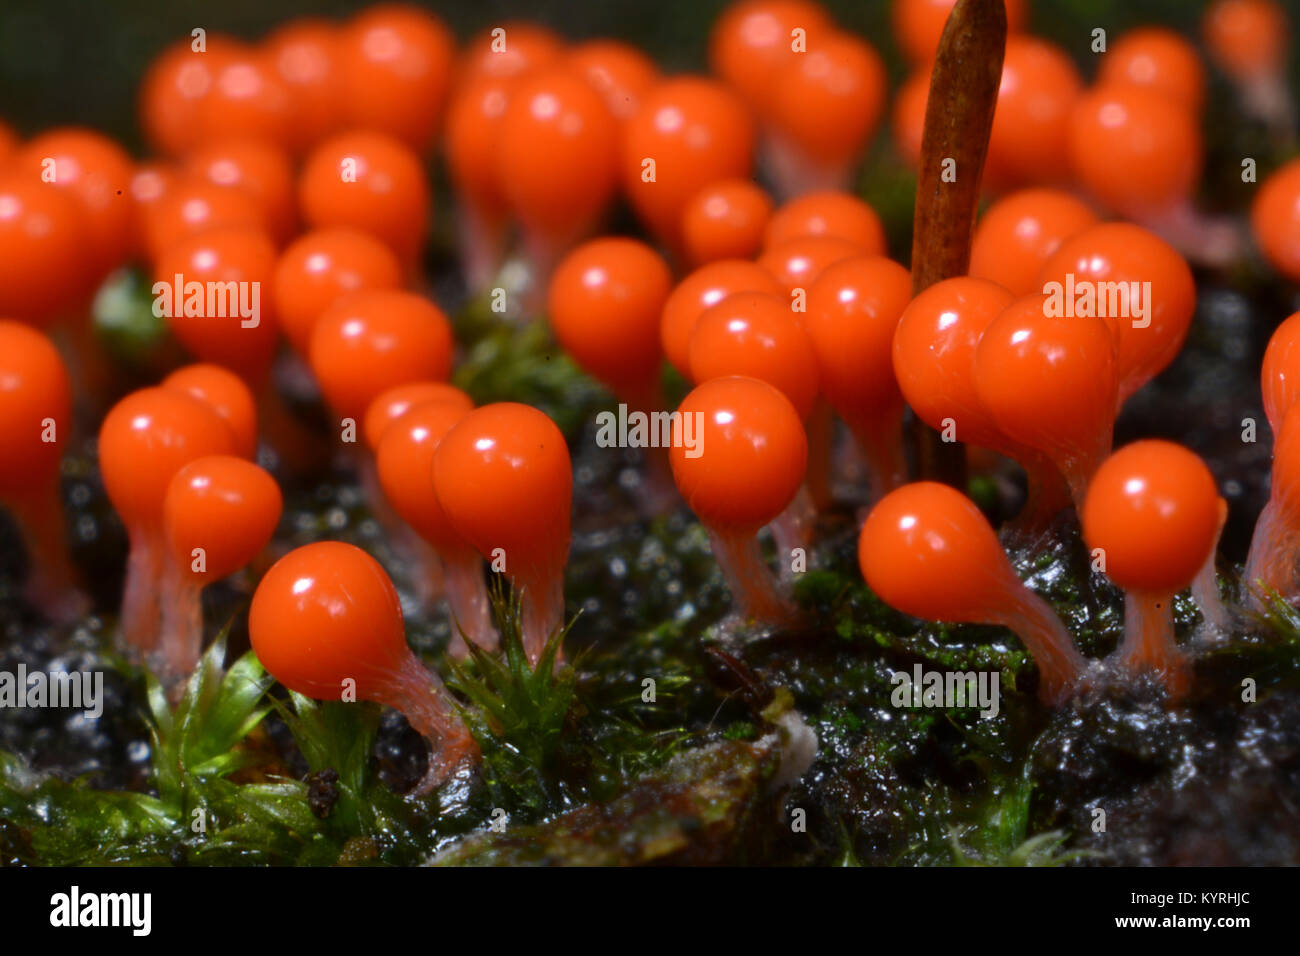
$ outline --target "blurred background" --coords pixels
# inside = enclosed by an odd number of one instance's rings
[[[340,17],[371,4],[357,0],[0,0],[0,114],[26,135],[53,124],[87,124],[113,134],[138,151],[141,142],[134,116],[135,93],[148,61],[167,44],[199,26],[252,39],[288,18],[307,14]],[[727,2],[718,0],[448,0],[417,2],[447,21],[462,39],[512,17],[539,21],[576,40],[603,35],[631,41],[651,53],[665,71],[704,70],[708,29]],[[1198,0],[1033,0],[1031,31],[1057,42],[1076,57],[1086,77],[1092,77],[1091,30],[1103,26],[1112,37],[1134,25],[1156,22],[1171,26],[1194,38],[1205,3]],[[867,36],[886,58],[896,85],[905,72],[888,30],[891,0],[823,0],[841,26]],[[1300,21],[1300,0],[1281,0],[1295,22]]]

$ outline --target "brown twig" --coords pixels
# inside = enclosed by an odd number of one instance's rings
[[[1001,76],[1007,31],[1004,0],[957,0],[943,31],[932,73],[919,161],[912,256],[913,295],[944,279],[966,274],[980,193],[980,186]],[[915,424],[921,477],[965,487],[964,447],[958,442],[943,442],[938,434],[918,419]]]

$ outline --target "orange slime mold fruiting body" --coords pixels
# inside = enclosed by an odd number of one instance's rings
[[[1040,671],[1040,696],[1047,704],[1060,705],[1073,694],[1087,664],[1049,604],[1021,583],[985,518],[970,500],[951,487],[926,481],[902,486],[882,499],[869,514],[859,537],[859,561],[865,581],[882,600],[910,616],[945,622],[998,624],[1016,632],[1033,657]]]
[[[775,627],[789,625],[797,613],[761,558],[756,536],[761,527],[777,518],[795,498],[804,478],[808,445],[797,411],[780,391],[757,379],[736,376],[711,379],[687,395],[679,409],[685,423],[688,416],[697,430],[698,454],[689,455],[684,442],[675,441],[670,453],[673,474],[684,499],[709,531],[716,560],[731,591],[734,606],[739,617]],[[779,555],[781,562],[790,561],[790,555]]]
[[[502,569],[520,594],[523,618],[523,645],[535,665],[548,641],[564,621],[563,574],[571,539],[572,465],[562,432],[545,414],[529,406],[515,403],[494,403],[468,413],[443,436],[434,456],[433,475],[437,500],[454,530],[498,570]]]
[[[892,343],[901,314],[911,300],[911,276],[905,268],[880,256],[859,256],[828,266],[808,289],[804,324],[816,355],[821,391],[848,425],[867,458],[870,470],[871,500],[877,500],[906,480],[902,443],[903,402],[892,364]]]
[[[452,639],[449,651],[453,656],[464,657],[468,652],[464,639],[492,651],[499,640],[492,624],[481,558],[471,545],[455,530],[440,503],[434,488],[434,459],[440,440],[472,410],[451,401],[415,403],[386,429],[376,451],[377,476],[388,501],[421,538],[435,549],[445,572],[444,585],[452,617]]]
[[[175,570],[167,570],[171,562],[164,535],[163,506],[168,485],[176,472],[195,459],[211,455],[229,455],[237,452],[236,438],[220,414],[205,402],[173,389],[148,388],[129,394],[108,412],[99,432],[100,465],[107,495],[127,527],[130,547],[119,627],[127,646],[137,652],[150,653],[159,645],[159,583]]]
[[[1286,63],[1288,42],[1291,35],[1287,15],[1281,5],[1271,0],[1217,0],[1206,11],[1201,25],[1204,41],[1212,58],[1237,86],[1247,112],[1271,125],[1277,131],[1287,135],[1293,133],[1295,105],[1286,82]]]
[[[1043,188],[1031,188],[1007,195],[991,205],[980,219],[972,242],[970,276],[997,282],[1018,297],[1041,291],[1043,283],[1035,281],[1044,264],[1061,243],[1097,223],[1097,216],[1088,205],[1069,193]]]
[[[769,271],[756,263],[742,260],[721,260],[702,267],[686,276],[673,290],[664,304],[660,325],[660,335],[664,354],[681,375],[690,378],[689,343],[696,324],[705,310],[736,292],[760,292],[778,295],[786,292]]]
[[[235,439],[235,451],[242,457],[250,460],[256,457],[258,435],[257,410],[252,392],[239,376],[220,365],[199,363],[180,368],[168,375],[161,383],[162,388],[187,394],[205,403],[218,413],[230,429]]]
[[[1281,426],[1275,433],[1273,461],[1269,498],[1256,523],[1244,571],[1244,579],[1255,606],[1262,606],[1269,589],[1292,603],[1300,598],[1300,574],[1297,569],[1297,553],[1300,549],[1300,413],[1293,407],[1285,413]]]
[[[1039,451],[1052,460],[1069,485],[1076,507],[1081,507],[1089,479],[1111,450],[1117,391],[1112,335],[1103,320],[1092,317],[1049,316],[1045,314],[1046,296],[1031,294],[1009,305],[984,331],[975,353],[974,375],[977,395],[1000,429],[1014,440]]]
[[[711,184],[696,194],[684,208],[681,228],[685,253],[690,264],[697,268],[712,262],[729,259],[748,259],[758,254],[763,244],[763,236],[774,207],[771,197],[757,184],[745,179],[730,179]]]
[[[1126,673],[1154,672],[1176,702],[1190,687],[1190,660],[1174,642],[1172,604],[1174,595],[1191,584],[1212,554],[1220,527],[1222,505],[1213,478],[1202,461],[1184,447],[1161,440],[1145,440],[1126,446],[1111,456],[1095,474],[1081,514],[1084,539],[1096,558],[1104,560],[1105,575],[1126,591],[1125,638],[1114,659]]]
[[[163,522],[171,559],[163,576],[160,643],[151,663],[167,685],[187,678],[199,661],[203,632],[201,592],[208,583],[230,576],[252,560],[268,544],[282,513],[282,495],[274,479],[257,465],[238,457],[217,455],[196,459],[176,472],[169,483],[163,503]]]
[[[406,644],[400,601],[391,580],[376,561],[357,547],[337,542],[319,542],[293,550],[269,569],[255,592],[249,614],[250,643],[264,667],[290,690],[322,700],[371,700],[400,710],[431,747],[428,771],[416,792],[425,792],[445,780],[463,760],[477,758],[477,748],[460,719],[440,679],[421,664]]]
[[[71,621],[83,614],[88,604],[78,587],[67,547],[59,474],[60,461],[71,423],[72,392],[69,377],[56,348],[43,334],[17,322],[0,319],[0,504],[9,509],[18,525],[28,554],[29,570],[24,592],[31,601],[56,621]]]
[[[765,229],[763,243],[765,249],[771,249],[805,237],[823,237],[845,241],[859,246],[862,255],[886,255],[886,239],[883,224],[874,209],[866,202],[849,192],[832,190],[810,193],[783,203],[772,215]]]

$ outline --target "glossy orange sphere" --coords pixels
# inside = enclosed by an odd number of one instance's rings
[[[47,324],[72,307],[86,291],[89,273],[83,257],[85,228],[78,203],[63,191],[52,188],[27,174],[11,174],[0,179],[0,315],[38,324]]]
[[[65,191],[78,202],[85,244],[81,255],[87,259],[87,277],[96,282],[122,264],[132,253],[135,240],[135,210],[129,190],[134,168],[131,158],[119,144],[94,130],[71,127],[48,130],[28,141],[11,160],[10,172],[27,175]]]
[[[1089,206],[1069,193],[1045,188],[1031,188],[1007,195],[991,205],[980,219],[973,238],[969,275],[995,281],[1019,297],[1041,290],[1041,284],[1035,284],[1042,266],[1062,242],[1097,223],[1097,217]]]
[[[251,383],[262,383],[268,374],[278,340],[273,284],[278,252],[262,230],[232,227],[210,229],[174,244],[155,261],[154,280],[164,284],[171,308],[165,319],[177,339],[197,358],[229,368]],[[181,276],[179,296],[177,292],[177,276]]]
[[[497,218],[505,215],[506,201],[496,167],[496,156],[500,140],[501,120],[505,113],[512,85],[512,78],[483,73],[463,81],[454,91],[448,110],[444,140],[444,148],[449,176],[454,186],[458,203],[471,208],[483,216]]]
[[[379,131],[395,137],[417,152],[428,152],[437,133],[452,80],[456,53],[454,36],[437,16],[412,4],[384,3],[361,10],[339,30],[338,58],[341,81],[341,107],[345,124]]]
[[[1069,162],[1079,182],[1100,202],[1122,214],[1137,217],[1166,211],[1189,198],[1199,180],[1203,158],[1203,144],[1197,116],[1189,107],[1153,91],[1125,83],[1098,85],[1079,97],[1068,121]]]
[[[1066,182],[1070,176],[1070,158],[1066,144],[1075,105],[1083,92],[1083,82],[1073,61],[1064,50],[1044,40],[1026,35],[1008,37],[985,171],[994,187],[1006,184]]]
[[[251,460],[256,456],[258,431],[257,412],[254,397],[247,384],[237,375],[220,365],[201,363],[186,366],[174,371],[161,382],[162,388],[185,393],[207,404],[219,414],[229,427],[234,437],[236,454]]]
[[[18,322],[0,319],[0,500],[11,500],[27,491],[49,489],[57,478],[59,465],[71,425],[72,395],[70,379],[61,357],[52,342],[43,334]]]
[[[908,166],[915,168],[919,162],[931,76],[928,68],[913,70],[895,95],[891,119],[891,133],[896,149]]]
[[[680,243],[682,210],[703,187],[722,179],[749,178],[752,169],[756,132],[749,110],[732,90],[714,80],[690,75],[664,79],[647,91],[637,112],[624,123],[621,162],[624,192],[636,213],[659,239],[676,248]]]
[[[985,328],[975,352],[974,379],[978,398],[1002,432],[1021,443],[1045,453],[1077,488],[1082,486],[1110,448],[1117,398],[1113,337],[1103,319],[1084,316],[1051,316],[1045,313],[1046,295],[1031,294],[1013,302]]]
[[[1282,6],[1273,0],[1215,0],[1206,11],[1202,23],[1202,34],[1211,56],[1224,71],[1235,78],[1250,79],[1275,73],[1283,68],[1290,37],[1288,18]]]
[[[728,534],[752,534],[777,517],[790,504],[804,479],[807,456],[807,439],[797,410],[778,389],[757,379],[738,377],[713,378],[694,389],[678,407],[684,421],[688,415],[695,433],[675,442],[669,453],[674,479],[684,499],[706,527]],[[685,438],[695,438],[695,450],[687,447]]]
[[[193,236],[212,229],[233,228],[268,231],[268,221],[263,206],[251,192],[244,188],[219,185],[204,177],[191,173],[179,175],[158,200],[143,208],[142,241],[148,258],[155,262],[174,247]]]
[[[373,399],[390,387],[417,381],[446,379],[450,373],[454,343],[448,319],[436,305],[417,294],[393,290],[369,290],[348,296],[320,316],[312,331],[309,347],[310,365],[329,405],[342,416],[361,421]]]
[[[912,298],[910,273],[897,263],[879,256],[858,256],[828,266],[808,288],[804,323],[816,356],[821,391],[846,421],[861,421],[901,402],[892,362],[892,344],[900,317]]]
[[[292,147],[292,103],[288,87],[280,78],[277,67],[262,50],[245,48],[235,53],[214,72],[210,91],[197,105],[198,136],[195,145],[233,139],[254,139],[269,142],[284,148]]]
[[[752,292],[742,292],[731,295],[705,311],[696,324],[688,350],[692,380],[698,383],[730,376],[742,376],[761,380],[781,391],[791,403],[802,420],[808,418],[818,393],[817,361],[810,338],[784,297]]]
[[[830,16],[820,4],[803,0],[738,0],[727,7],[715,23],[709,38],[709,60],[712,71],[742,93],[750,103],[757,107],[764,106],[775,89],[778,73],[785,66],[801,56],[794,51],[795,31],[801,31],[807,49],[812,49],[816,42],[833,29]]]
[[[471,410],[453,403],[436,401],[413,405],[386,430],[376,450],[376,466],[385,497],[401,517],[445,559],[454,559],[474,551],[454,529],[434,490],[434,459],[439,444],[447,433]]]
[[[171,389],[152,387],[132,392],[116,404],[105,417],[99,431],[99,462],[107,496],[129,527],[160,527],[166,490],[173,476],[185,465],[204,456],[237,454],[236,439],[221,415],[204,401]]]
[[[639,106],[641,97],[659,79],[659,72],[653,60],[634,45],[611,39],[598,39],[579,44],[568,51],[566,61],[584,76],[604,99],[611,114],[621,121],[631,116]]]
[[[1160,440],[1144,440],[1128,445],[1111,455],[1093,477],[1081,516],[1084,539],[1090,549],[1103,550],[1106,576],[1123,589],[1152,594],[1170,594],[1187,587],[1208,559],[1219,533],[1219,497],[1214,479],[1202,460],[1183,446]]]
[[[617,237],[592,240],[575,249],[556,267],[548,289],[548,318],[558,340],[579,365],[627,400],[649,399],[657,380],[662,356],[659,333],[661,314],[672,287],[672,275],[665,261],[653,248],[637,240]]]
[[[1195,311],[1196,291],[1191,271],[1182,256],[1161,238],[1138,226],[1125,223],[1101,223],[1065,240],[1042,267],[1037,284],[1042,290],[1047,282],[1059,282],[1064,293],[1068,275],[1073,275],[1076,288],[1076,312],[1079,304],[1081,281],[1097,291],[1098,304],[1104,293],[1107,300],[1104,317],[1117,343],[1116,371],[1121,402],[1170,364],[1182,348]],[[1138,318],[1130,296],[1129,315],[1117,314],[1124,309],[1111,309],[1109,291],[1117,288],[1104,283],[1135,283],[1142,299],[1143,283],[1151,282],[1146,317]],[[1117,307],[1123,301],[1116,296]]]
[[[168,484],[163,507],[164,530],[173,559],[188,577],[205,582],[215,581],[233,574],[252,560],[268,544],[281,516],[282,496],[274,477],[258,466],[240,457],[216,455],[196,459],[178,470]]]
[[[276,266],[274,280],[275,306],[281,326],[291,345],[302,355],[308,351],[312,329],[319,316],[347,295],[365,290],[394,289],[402,285],[401,265],[392,250],[381,241],[368,233],[345,227],[334,227],[316,230],[300,236],[283,251]]]
[[[989,280],[961,277],[938,282],[916,296],[904,311],[896,329],[893,346],[893,368],[902,393],[917,415],[933,429],[955,434],[956,440],[998,450],[1007,448],[1006,436],[999,430],[977,396],[974,379],[975,351],[985,330],[1014,299],[1010,292]]]
[[[396,677],[412,656],[406,641],[399,596],[385,570],[360,548],[340,542],[318,542],[295,549],[273,565],[256,588],[249,612],[249,633],[252,647],[264,668],[286,687],[301,694],[327,700],[343,700],[346,681],[354,681],[356,699],[383,701]]]
[[[492,561],[495,549],[503,549],[506,573],[515,581],[533,582],[562,574],[569,550],[572,495],[572,466],[563,435],[549,417],[530,406],[507,402],[487,405],[470,412],[442,437],[435,455],[433,473],[437,498],[455,530],[483,556]]]
[[[222,140],[199,148],[188,155],[185,166],[187,171],[220,186],[240,188],[260,205],[269,234],[279,245],[289,240],[296,231],[298,220],[296,190],[293,168],[288,154],[282,149],[268,142],[255,140]]]
[[[474,406],[472,399],[463,391],[446,382],[425,381],[408,383],[388,389],[376,396],[367,409],[363,425],[364,438],[371,451],[377,451],[387,429],[408,411],[418,405],[435,403],[452,405],[463,413],[468,413]]]
[[[467,83],[484,76],[507,78],[518,76],[530,69],[548,65],[559,59],[564,51],[565,41],[559,34],[541,25],[523,21],[508,21],[498,25],[485,29],[470,40],[462,51],[460,82]]]
[[[689,376],[689,343],[697,321],[705,310],[735,292],[759,292],[778,295],[786,292],[768,270],[752,262],[741,260],[722,260],[701,267],[684,278],[673,290],[664,305],[660,326],[660,337],[666,357],[682,375]]]
[[[1261,373],[1261,387],[1266,415],[1275,435],[1279,432],[1286,415],[1295,404],[1300,392],[1300,311],[1285,319],[1272,334],[1265,352]]]
[[[683,247],[690,264],[695,267],[723,259],[744,259],[754,257],[762,247],[764,233],[773,210],[773,201],[766,191],[750,180],[730,179],[711,184],[695,195],[684,208],[681,229]]]
[[[874,47],[862,39],[847,33],[826,31],[811,41],[806,52],[787,59],[775,74],[770,100],[759,108],[780,135],[795,143],[800,152],[815,162],[832,166],[849,162],[863,152],[877,128],[885,108],[888,87],[884,64]]]
[[[764,246],[769,249],[803,237],[828,237],[851,242],[859,246],[863,255],[886,255],[885,233],[880,218],[867,202],[849,193],[830,190],[810,193],[784,203],[775,211],[768,223],[764,237]]]
[[[416,269],[429,227],[432,201],[430,192],[419,156],[401,141],[377,131],[344,132],[321,143],[308,157],[298,183],[299,204],[305,223],[314,228],[347,227],[370,233],[391,247],[409,273]]]
[[[1300,282],[1300,159],[1295,159],[1265,177],[1254,198],[1251,207],[1251,228],[1256,244],[1272,266],[1293,282]]]
[[[884,250],[872,250],[851,241],[827,235],[807,235],[768,247],[758,259],[758,264],[769,271],[790,296],[798,289],[806,290],[828,266],[845,259],[866,254],[881,254]]]
[[[1010,592],[1018,582],[988,520],[967,496],[947,485],[931,482],[918,482],[893,490],[872,508],[860,532],[858,550],[860,568],[867,584],[884,602],[902,612],[923,619],[959,623],[990,622],[1009,609],[1014,599]]]
[[[908,59],[915,63],[926,63],[934,58],[944,28],[956,0],[893,0],[892,20],[896,41]],[[1029,0],[1006,0],[1005,6],[1008,32],[1015,33],[1027,29],[1029,14]]]
[[[204,38],[201,50],[196,48],[198,39],[188,36],[174,42],[151,61],[140,86],[138,111],[145,138],[154,150],[171,155],[180,155],[197,144],[202,137],[201,110],[204,102],[212,95],[218,74],[225,65],[246,51],[245,43],[230,36],[210,33]]]
[[[509,99],[499,125],[495,156],[497,178],[507,203],[525,228],[540,235],[569,241],[596,224],[612,197],[617,183],[619,125],[598,92],[573,67],[562,65],[533,71],[519,78],[510,89]]]
[[[1145,27],[1126,32],[1113,43],[1102,57],[1097,79],[1098,83],[1124,82],[1143,87],[1180,102],[1199,113],[1204,103],[1206,82],[1205,68],[1194,45],[1176,31],[1161,27]]]
[[[342,105],[342,79],[339,48],[339,29],[332,21],[311,17],[291,20],[267,34],[263,41],[265,55],[286,89],[291,104],[287,140],[295,153],[302,153],[321,140],[339,130],[344,121]]]

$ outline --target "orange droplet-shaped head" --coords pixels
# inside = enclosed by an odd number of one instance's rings
[[[1219,498],[1213,477],[1201,459],[1183,446],[1160,440],[1143,440],[1124,447],[1113,454],[1094,474],[1081,515],[1084,539],[1090,549],[1104,554],[1106,576],[1123,589],[1155,595],[1172,594],[1188,586],[1207,560],[1217,540],[1220,519]]]
[[[469,41],[462,52],[460,83],[469,83],[483,76],[510,78],[549,64],[560,58],[564,52],[565,40],[552,30],[539,24],[525,21],[508,21],[483,30]]]
[[[730,179],[711,184],[696,194],[684,208],[681,227],[684,250],[690,263],[697,267],[712,262],[727,259],[745,259],[756,255],[762,246],[764,232],[773,209],[772,199],[760,186],[747,179]]]
[[[187,238],[212,229],[229,227],[253,230],[268,230],[268,225],[263,206],[247,188],[223,186],[193,172],[180,172],[156,200],[142,207],[141,238],[147,257],[155,262]]]
[[[297,229],[297,197],[292,163],[287,151],[268,142],[257,140],[225,140],[209,144],[189,154],[186,160],[186,170],[219,186],[241,188],[259,204],[269,233],[278,244],[288,241]]]
[[[975,351],[986,328],[1014,299],[1010,292],[988,280],[960,277],[935,283],[912,300],[900,318],[893,341],[893,368],[904,398],[920,418],[937,431],[955,431],[955,439],[1000,451],[1008,448],[1008,441],[981,403],[974,382]]]
[[[48,324],[70,309],[86,291],[88,274],[82,254],[85,229],[79,204],[70,196],[33,176],[11,173],[0,180],[0,315],[42,325]]]
[[[510,88],[509,99],[499,125],[495,158],[497,179],[507,203],[526,228],[555,241],[570,242],[596,224],[611,199],[617,184],[618,123],[603,99],[579,71],[564,63],[521,75]]]
[[[775,90],[778,75],[783,67],[800,57],[791,46],[797,36],[802,35],[809,45],[832,29],[831,17],[820,4],[803,0],[740,0],[729,5],[715,22],[709,38],[709,60],[712,71],[742,93],[755,108],[761,107]]]
[[[274,311],[273,283],[277,259],[276,248],[262,230],[243,227],[212,228],[176,243],[157,259],[154,270],[156,282],[162,283],[170,306],[164,313],[175,336],[195,357],[230,369],[252,383],[261,383],[268,375],[278,340],[278,327]]]
[[[969,498],[950,486],[932,482],[918,482],[893,490],[872,508],[860,532],[858,552],[860,568],[867,584],[884,602],[902,612],[918,618],[954,623],[998,623],[1016,608],[1016,592],[1022,588],[986,518]]]
[[[992,186],[1065,183],[1070,177],[1070,159],[1067,143],[1073,108],[1083,91],[1083,82],[1073,61],[1066,51],[1043,39],[1026,35],[1008,37],[986,165],[986,181]]]
[[[1261,388],[1266,416],[1275,435],[1279,432],[1286,416],[1300,395],[1300,313],[1295,313],[1281,323],[1271,337],[1265,352],[1261,373]]]
[[[275,304],[278,317],[286,338],[301,355],[309,349],[311,331],[318,317],[347,294],[371,289],[394,289],[402,285],[401,265],[392,250],[379,239],[368,233],[345,227],[318,229],[300,236],[283,251],[277,263],[274,280]]]
[[[139,90],[138,112],[145,138],[154,149],[165,154],[178,155],[195,146],[201,137],[201,106],[213,91],[217,75],[223,67],[246,49],[242,42],[230,36],[209,32],[202,50],[195,50],[192,36],[186,36],[169,45],[150,62]]]
[[[1204,102],[1206,82],[1205,68],[1194,45],[1176,31],[1162,27],[1143,27],[1126,32],[1115,41],[1102,58],[1098,76],[1098,83],[1120,82],[1145,87],[1180,102],[1199,114]]]
[[[413,407],[427,403],[442,403],[451,405],[466,413],[474,407],[472,399],[463,391],[449,383],[433,381],[419,381],[393,387],[379,394],[370,404],[366,412],[363,428],[365,441],[372,452],[377,450],[387,429]]]
[[[646,92],[638,111],[624,123],[620,164],[625,194],[637,215],[659,239],[673,248],[679,248],[682,211],[698,191],[714,181],[731,178],[748,178],[752,168],[756,131],[750,113],[741,99],[725,85],[704,77],[680,76],[662,80]]]
[[[1271,265],[1291,281],[1300,283],[1300,158],[1286,164],[1265,178],[1251,204],[1251,227],[1255,243]]]
[[[257,449],[258,427],[255,401],[249,386],[237,375],[220,365],[199,363],[180,368],[168,375],[161,384],[163,388],[185,393],[207,404],[219,414],[229,427],[235,439],[235,452],[246,459],[254,459]]]
[[[1089,316],[1050,316],[1045,313],[1046,296],[1035,293],[1013,302],[985,329],[975,352],[974,378],[978,397],[1001,431],[1016,441],[1047,454],[1080,496],[1089,478],[1110,451],[1117,396],[1112,335],[1103,320]]]
[[[784,203],[769,219],[764,238],[764,248],[771,249],[805,237],[826,237],[847,241],[859,246],[864,255],[886,255],[886,245],[884,228],[875,210],[863,200],[849,193],[828,190],[810,193]]]
[[[866,254],[883,254],[883,249],[873,250],[851,241],[831,236],[805,235],[767,248],[758,259],[758,264],[770,272],[789,296],[793,297],[798,289],[806,290],[828,266],[848,258]]]
[[[824,31],[810,42],[805,53],[786,58],[774,76],[770,101],[757,107],[769,120],[775,129],[814,162],[832,167],[850,162],[862,153],[877,128],[884,111],[887,93],[887,79],[884,63],[874,47],[861,38],[840,31]]]
[[[415,271],[429,227],[431,212],[431,195],[418,154],[401,141],[383,133],[369,130],[358,130],[339,134],[319,144],[309,155],[299,180],[299,202],[304,220],[311,227],[343,226],[369,233],[389,245],[409,274]]]
[[[971,250],[970,275],[996,282],[1019,297],[1041,291],[1041,283],[1035,284],[1042,266],[1062,242],[1097,223],[1097,216],[1085,203],[1067,192],[1044,188],[1030,188],[1004,196],[991,205],[981,218],[976,229]]]
[[[178,470],[169,482],[163,505],[164,530],[176,565],[189,577],[205,583],[227,577],[246,565],[268,544],[280,518],[283,503],[280,489],[272,476],[260,467],[242,458],[224,455],[196,459]]]
[[[409,4],[385,3],[360,11],[339,30],[337,53],[340,76],[341,107],[345,122],[353,126],[375,129],[400,139],[414,150],[428,152],[438,131],[453,75],[456,53],[455,38],[443,22],[428,11]]]
[[[1126,223],[1100,223],[1064,241],[1043,266],[1038,278],[1039,291],[1061,295],[1061,306],[1070,314],[1084,314],[1088,295],[1094,299],[1091,311],[1106,320],[1117,343],[1116,373],[1121,403],[1171,363],[1184,343],[1195,310],[1196,294],[1192,273],[1183,257],[1164,240],[1141,227]],[[1066,301],[1071,280],[1075,289],[1074,302]]]
[[[635,46],[618,40],[598,39],[579,44],[568,51],[567,62],[584,76],[604,99],[611,114],[621,121],[631,116],[638,108],[642,95],[658,80],[659,72],[652,59]]]
[[[1215,0],[1206,11],[1202,24],[1203,37],[1212,58],[1227,73],[1235,79],[1246,81],[1278,73],[1284,65],[1290,34],[1287,16],[1281,5],[1273,0]]]
[[[72,396],[70,379],[61,357],[52,342],[44,334],[17,322],[0,319],[0,499],[10,503],[32,491],[48,491],[54,487],[71,422]]]
[[[394,290],[368,290],[346,297],[319,317],[312,331],[309,348],[310,365],[328,402],[340,415],[360,421],[375,398],[389,387],[424,380],[445,380],[451,371],[453,340],[449,321],[438,307],[418,294]]]
[[[594,239],[573,250],[555,269],[548,288],[548,318],[559,342],[587,372],[604,382],[624,400],[641,402],[653,399],[662,357],[659,332],[662,312],[673,283],[668,265],[654,249],[640,241],[619,237]]]
[[[1142,217],[1163,213],[1187,200],[1199,182],[1204,153],[1198,117],[1191,108],[1151,90],[1125,83],[1100,84],[1078,97],[1068,120],[1069,163],[1080,183],[1100,202],[1125,216]]]
[[[858,256],[827,266],[808,289],[804,323],[816,355],[820,388],[828,400],[848,422],[864,422],[881,413],[897,407],[901,400],[892,360],[893,339],[903,311],[911,300],[911,275],[903,266],[881,256]]]
[[[802,420],[808,418],[818,393],[817,362],[810,338],[785,298],[761,293],[741,292],[728,297],[704,312],[697,323],[688,350],[692,380],[699,383],[730,376],[743,376],[761,380],[781,391],[791,403]]]
[[[689,376],[689,342],[699,318],[705,310],[737,292],[759,292],[781,296],[785,291],[769,271],[756,263],[743,260],[721,260],[701,267],[684,278],[673,290],[664,304],[660,326],[660,335],[664,353],[675,368],[684,376]]]
[[[314,17],[305,17],[288,21],[268,34],[263,42],[266,55],[286,91],[291,106],[287,141],[296,153],[304,152],[317,142],[338,130],[342,122],[342,80],[339,58],[339,29],[332,21]]]
[[[453,560],[466,553],[473,554],[473,549],[454,528],[442,506],[434,487],[434,462],[437,449],[444,436],[471,411],[453,403],[434,401],[413,406],[386,430],[376,452],[378,476],[386,497],[401,517],[446,560]]]
[[[104,418],[99,434],[99,461],[107,496],[129,527],[160,528],[164,501],[168,485],[177,471],[197,458],[213,455],[231,455],[237,452],[235,437],[218,412],[202,400],[168,388],[152,387],[132,392],[116,404]]]
[[[210,92],[199,101],[197,108],[197,136],[195,146],[224,140],[251,139],[269,142],[284,148],[290,148],[291,112],[292,106],[288,88],[281,79],[275,65],[261,48],[244,48],[235,52],[214,73]]]
[[[359,548],[339,542],[318,542],[295,549],[272,566],[257,587],[249,612],[249,631],[252,647],[265,669],[289,689],[317,699],[340,700],[347,680],[355,681],[356,698],[385,703],[412,656],[406,641],[399,597],[388,575],[375,560]]]
[[[779,390],[757,379],[737,376],[711,379],[689,393],[678,409],[681,419],[676,425],[669,459],[677,487],[695,514],[712,530],[728,535],[751,535],[778,516],[790,504],[803,481],[807,462],[807,439],[797,410]]]
[[[441,439],[435,457],[433,473],[437,497],[456,531],[490,562],[500,548],[507,574],[515,581],[535,588],[562,575],[569,549],[572,488],[572,464],[562,432],[548,416],[530,406],[508,402],[486,405],[468,413]]]
[[[70,127],[46,131],[27,142],[11,161],[10,171],[29,175],[40,182],[50,175],[49,185],[64,190],[79,204],[85,245],[82,254],[88,260],[87,273],[91,281],[98,281],[125,261],[132,252],[135,235],[135,213],[129,190],[134,168],[131,158],[120,145],[102,134],[89,129]]]

